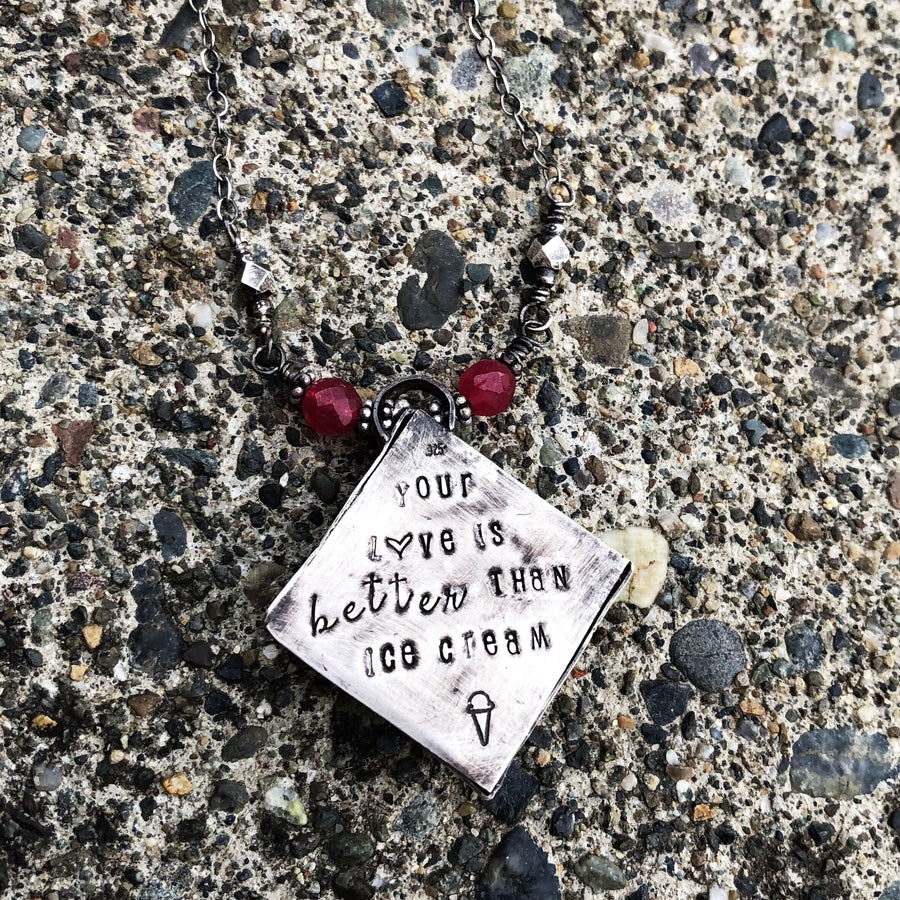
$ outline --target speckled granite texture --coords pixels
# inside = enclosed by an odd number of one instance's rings
[[[897,3],[546,0],[485,10],[514,86],[552,137],[579,194],[567,231],[574,254],[560,282],[552,347],[528,369],[511,412],[476,426],[473,443],[588,529],[649,528],[668,543],[669,565],[648,606],[617,605],[517,760],[498,799],[484,804],[430,757],[278,649],[262,628],[266,602],[315,545],[373,456],[361,443],[315,437],[276,387],[253,374],[226,241],[213,216],[196,27],[177,3],[9,2],[0,7],[0,734],[0,893],[5,898],[545,898],[873,900],[900,897],[898,630],[900,623],[900,322],[897,314],[900,10]],[[417,370],[447,381],[507,340],[524,274],[518,264],[535,228],[540,184],[499,112],[455,9],[422,0],[290,3],[279,0],[228,0],[211,11],[227,63],[238,199],[247,240],[280,281],[278,316],[287,343],[316,371],[348,377],[367,397],[393,375]],[[637,557],[650,545],[646,532],[630,532]]]

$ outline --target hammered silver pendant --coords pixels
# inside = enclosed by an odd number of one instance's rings
[[[266,625],[275,638],[303,661],[442,759],[484,794],[492,794],[630,573],[630,563],[422,412],[414,412],[393,434],[318,546],[270,606]]]

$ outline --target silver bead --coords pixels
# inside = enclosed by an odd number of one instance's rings
[[[247,261],[244,265],[241,275],[240,281],[241,285],[257,293],[267,293],[275,290],[277,286],[273,276],[267,269],[253,262]]]
[[[299,380],[299,384],[304,388],[308,387],[313,381],[313,377],[310,372],[305,372],[300,375]]]
[[[472,417],[471,409],[468,400],[462,395],[457,392],[454,396],[454,400],[458,417],[462,422],[469,422]]]
[[[301,403],[304,395],[305,391],[304,387],[299,386],[292,388],[290,396],[292,402],[297,404]]]
[[[545,266],[535,267],[535,279],[540,284],[550,286],[554,284],[556,276],[555,272],[552,268]]]
[[[382,419],[381,424],[385,432],[388,432],[392,430],[394,424],[392,419],[386,417]]]
[[[438,401],[434,400],[428,404],[428,412],[433,415],[441,412],[441,405]]]
[[[527,253],[529,259],[535,267],[546,267],[557,271],[570,259],[570,253],[562,239],[557,235],[552,236],[539,236],[533,240]]]
[[[373,415],[372,402],[370,401],[366,401],[361,408],[359,415],[360,421],[365,422],[371,420]]]

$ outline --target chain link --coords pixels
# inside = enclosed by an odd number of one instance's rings
[[[549,150],[544,147],[540,132],[528,122],[523,113],[524,106],[521,100],[511,89],[494,39],[486,30],[482,20],[479,0],[460,0],[460,6],[477,53],[483,61],[492,79],[502,112],[512,119],[519,132],[519,143],[524,153],[536,163],[546,179],[545,192],[548,198],[562,206],[574,205],[575,193],[571,184],[562,177],[561,170]]]
[[[208,17],[210,0],[189,0],[190,7],[196,15],[201,32],[201,43],[200,64],[206,75],[207,84],[206,107],[211,116],[210,127],[211,132],[210,149],[215,180],[216,203],[215,212],[236,252],[244,259],[246,253],[246,246],[240,235],[238,224],[239,209],[234,199],[233,162],[230,156],[232,143],[224,119],[229,110],[229,102],[221,87],[222,59],[216,47],[216,37]]]

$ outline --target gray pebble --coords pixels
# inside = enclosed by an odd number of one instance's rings
[[[693,255],[696,250],[696,242],[692,241],[658,241],[650,244],[650,250],[657,255],[665,259],[688,259]]]
[[[428,790],[417,794],[413,798],[402,810],[393,826],[395,830],[412,840],[419,840],[425,837],[439,825],[443,816],[442,808],[433,793]]]
[[[323,468],[319,468],[314,471],[310,481],[310,486],[319,499],[324,503],[331,503],[337,498],[339,491],[340,483],[334,478]]]
[[[474,49],[468,48],[460,53],[451,74],[451,82],[454,88],[460,91],[472,91],[479,85],[484,69],[484,63]]]
[[[861,435],[849,433],[851,434],[834,434],[830,440],[831,447],[839,454],[845,458],[850,459],[856,459],[861,457],[868,453],[869,449],[867,441]]]
[[[455,241],[444,232],[432,230],[425,233],[417,242],[410,258],[411,265],[425,274],[425,281],[423,285],[418,275],[410,275],[399,289],[397,304],[400,318],[406,328],[412,330],[440,327],[460,308],[464,262]]]
[[[327,847],[329,856],[336,864],[344,866],[359,865],[368,861],[374,855],[375,847],[371,838],[368,834],[349,832],[343,832],[333,837],[328,843]]]
[[[555,866],[548,861],[547,854],[538,847],[523,826],[519,825],[510,831],[495,848],[484,870],[476,892],[477,900],[559,900],[560,895]]]
[[[716,692],[724,690],[731,685],[735,676],[747,666],[747,659],[742,640],[738,633],[717,620],[705,619],[690,622],[677,631],[670,640],[669,655],[672,662],[696,687],[705,692]]]
[[[754,418],[744,422],[742,427],[747,435],[750,446],[755,447],[759,446],[763,436],[767,433],[767,428],[758,420]]]
[[[548,380],[544,380],[537,394],[537,403],[539,408],[545,412],[552,412],[558,408],[562,400],[562,396],[554,384]]]
[[[41,405],[46,404],[51,404],[63,399],[67,395],[70,383],[68,377],[64,374],[58,372],[51,375],[41,388],[39,396],[40,396]]]
[[[60,767],[41,763],[36,763],[33,768],[33,780],[34,786],[37,791],[49,792],[57,790],[62,785],[62,771]]]
[[[186,448],[170,448],[156,447],[153,452],[165,458],[181,465],[196,475],[204,475],[208,477],[212,477],[218,474],[218,463],[216,457],[209,451]]]
[[[640,689],[652,721],[658,725],[665,725],[680,717],[684,712],[693,692],[688,685],[678,684],[663,680],[645,680],[641,682]]]
[[[32,224],[26,224],[13,228],[13,242],[16,249],[36,259],[41,259],[49,245],[49,239]]]
[[[28,152],[36,152],[40,147],[46,135],[46,131],[42,126],[36,125],[32,125],[22,129],[17,136],[16,141],[18,146],[22,149]]]
[[[392,81],[386,81],[372,90],[371,95],[377,105],[385,117],[392,118],[403,114],[408,110],[409,106],[405,91],[399,85]]]
[[[190,226],[205,213],[210,206],[215,183],[211,161],[201,160],[195,163],[175,178],[168,200],[169,209],[179,226],[186,228]]]
[[[232,762],[251,757],[264,746],[268,738],[267,730],[261,726],[245,726],[229,739],[223,747],[221,753],[222,759],[227,762]]]
[[[887,737],[882,734],[866,734],[848,726],[834,729],[814,729],[802,735],[794,742],[790,770],[791,787],[794,791],[825,798],[842,799],[870,793],[883,781],[897,774],[898,765],[891,752]]]
[[[185,527],[181,519],[172,510],[163,508],[154,517],[153,522],[160,544],[163,561],[168,561],[181,557],[187,548],[187,536]]]
[[[491,268],[490,264],[471,263],[466,266],[466,275],[471,282],[478,285],[485,284],[491,276]]]
[[[606,857],[588,853],[583,856],[575,863],[574,870],[578,878],[588,887],[596,891],[620,890],[627,885],[627,879],[619,866],[612,860]]]
[[[868,72],[861,74],[858,84],[857,95],[857,105],[860,110],[880,108],[884,102],[884,94],[879,79],[874,75]]]
[[[82,407],[96,406],[99,401],[98,390],[96,385],[89,383],[84,383],[79,385],[78,390],[78,404]]]
[[[562,326],[578,343],[582,352],[587,359],[613,366],[620,366],[626,361],[631,345],[632,328],[628,319],[622,316],[587,315],[570,319]]]
[[[537,780],[514,761],[509,768],[496,794],[489,800],[485,801],[484,806],[494,817],[508,824],[512,824],[522,817],[528,804],[537,790]]]
[[[789,657],[798,671],[805,672],[818,668],[821,662],[823,650],[823,642],[821,636],[808,626],[800,624],[792,627],[785,635],[785,643]]]
[[[402,0],[366,0],[367,11],[375,18],[379,20],[389,27],[395,27],[405,25],[408,19],[408,14]]]

